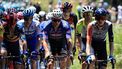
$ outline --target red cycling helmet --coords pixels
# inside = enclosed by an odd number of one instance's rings
[[[23,12],[18,12],[17,14],[17,18],[20,20],[23,19]]]

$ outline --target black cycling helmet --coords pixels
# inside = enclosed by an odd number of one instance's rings
[[[105,16],[105,17],[109,14],[107,10],[103,8],[97,8],[99,9],[95,10],[95,19],[98,20],[99,20],[101,16]]]
[[[64,2],[66,3],[62,4],[62,8],[63,10],[66,9],[70,9],[74,6],[70,3],[68,2]]]

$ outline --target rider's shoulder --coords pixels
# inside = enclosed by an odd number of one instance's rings
[[[81,18],[83,19],[78,20],[78,24],[80,24],[84,22],[85,18]]]
[[[62,20],[61,21],[64,27],[65,26],[69,26],[69,25],[68,21]]]
[[[24,19],[22,20],[17,21],[17,23],[16,24],[20,27],[22,27],[24,23]]]
[[[33,20],[33,23],[37,26],[41,23],[37,20]]]
[[[70,16],[74,16],[72,17],[77,16],[75,13],[71,12],[70,15]]]
[[[17,21],[17,24],[20,25],[24,23],[24,19]]]
[[[112,22],[111,22],[107,20],[106,19],[106,23],[109,25],[112,25]]]
[[[95,20],[91,22],[87,25],[96,25],[97,21]]]

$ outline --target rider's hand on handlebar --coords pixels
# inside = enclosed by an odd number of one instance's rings
[[[89,55],[88,57],[87,55],[86,63],[90,64],[91,62],[95,60],[95,56],[93,55]]]
[[[113,56],[109,56],[108,61],[109,59],[111,63],[115,63],[115,58]]]

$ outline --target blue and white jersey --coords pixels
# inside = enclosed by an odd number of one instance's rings
[[[21,20],[16,23],[20,26],[20,27],[22,30],[24,35],[25,35],[27,43],[27,45],[36,47],[37,43],[37,35],[38,35],[40,30],[38,26],[39,25],[38,21],[32,20],[32,22],[29,27],[30,28],[26,28],[24,25],[24,20]]]

